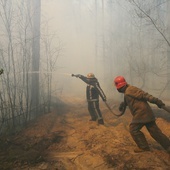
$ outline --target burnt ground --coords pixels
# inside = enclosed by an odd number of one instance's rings
[[[128,131],[128,127],[131,120],[131,116],[128,110],[126,112],[122,117],[118,118],[111,114],[106,107],[101,101],[100,106],[105,121],[105,125],[97,125],[97,123],[89,121],[90,118],[87,109],[86,101],[73,97],[62,98],[64,102],[56,103],[56,107],[52,113],[45,114],[32,123],[15,136],[7,137],[1,137],[0,142],[0,170],[18,170],[22,169],[27,170],[170,170],[170,155],[165,152],[162,147],[151,138],[145,128],[142,129],[146,136],[151,148],[151,152],[137,154],[132,151],[136,146],[131,137]],[[161,130],[170,138],[170,114],[160,109],[154,107],[154,111],[157,117],[157,123]],[[107,102],[113,107],[115,112],[117,112],[117,108],[113,101]]]

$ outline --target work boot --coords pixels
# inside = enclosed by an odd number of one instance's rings
[[[136,153],[138,153],[150,151],[150,149],[148,148],[135,148],[134,151]]]
[[[97,121],[95,119],[91,119],[88,121]]]
[[[149,147],[148,143],[143,133],[141,133],[137,135],[131,134],[133,138],[133,139],[137,145],[138,148],[134,150],[135,153],[147,151],[151,150],[149,148]]]
[[[100,124],[104,125],[104,123],[103,119],[99,119],[98,122],[98,124]]]

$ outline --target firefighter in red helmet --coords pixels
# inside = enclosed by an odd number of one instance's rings
[[[121,89],[123,87],[127,85],[127,83],[124,77],[123,76],[119,76],[115,78],[114,82],[116,86],[117,89]]]
[[[125,78],[122,76],[117,76],[114,80],[114,84],[119,92],[124,94],[124,101],[120,104],[119,109],[120,111],[125,110],[127,106],[128,106],[132,115],[133,116],[132,121],[129,126],[130,133],[133,139],[137,145],[138,147],[133,151],[137,153],[139,152],[150,151],[150,149],[147,141],[141,129],[145,126],[152,137],[154,139],[169,153],[170,153],[170,141],[168,137],[161,132],[155,121],[155,117],[153,112],[149,104],[150,103],[156,104],[159,108],[166,105],[161,101],[161,100],[134,86],[132,86],[126,82]]]

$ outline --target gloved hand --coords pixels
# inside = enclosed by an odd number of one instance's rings
[[[72,77],[74,77],[79,78],[80,76],[80,74],[75,74],[77,75],[73,74],[72,73]]]
[[[0,75],[3,74],[4,70],[2,69],[0,69]]]
[[[105,102],[108,100],[105,98],[102,100]]]
[[[121,104],[120,102],[119,111],[122,112],[123,111],[125,107],[125,103],[123,101]]]
[[[160,108],[161,108],[166,105],[162,102],[162,101],[158,99],[156,103],[156,105]]]

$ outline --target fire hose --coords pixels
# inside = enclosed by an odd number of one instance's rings
[[[170,109],[165,106],[162,106],[161,108],[169,113],[170,113]]]
[[[111,113],[116,116],[119,117],[123,115],[126,109],[126,106],[120,114],[117,114],[114,112],[113,111],[106,101],[105,100],[105,104]],[[170,113],[170,109],[168,107],[164,106],[162,106],[162,109],[168,112],[169,113]]]
[[[106,106],[112,114],[118,117],[122,116],[124,113],[126,109],[126,106],[120,114],[115,114],[117,113],[113,112],[111,108],[105,100],[105,104]]]

